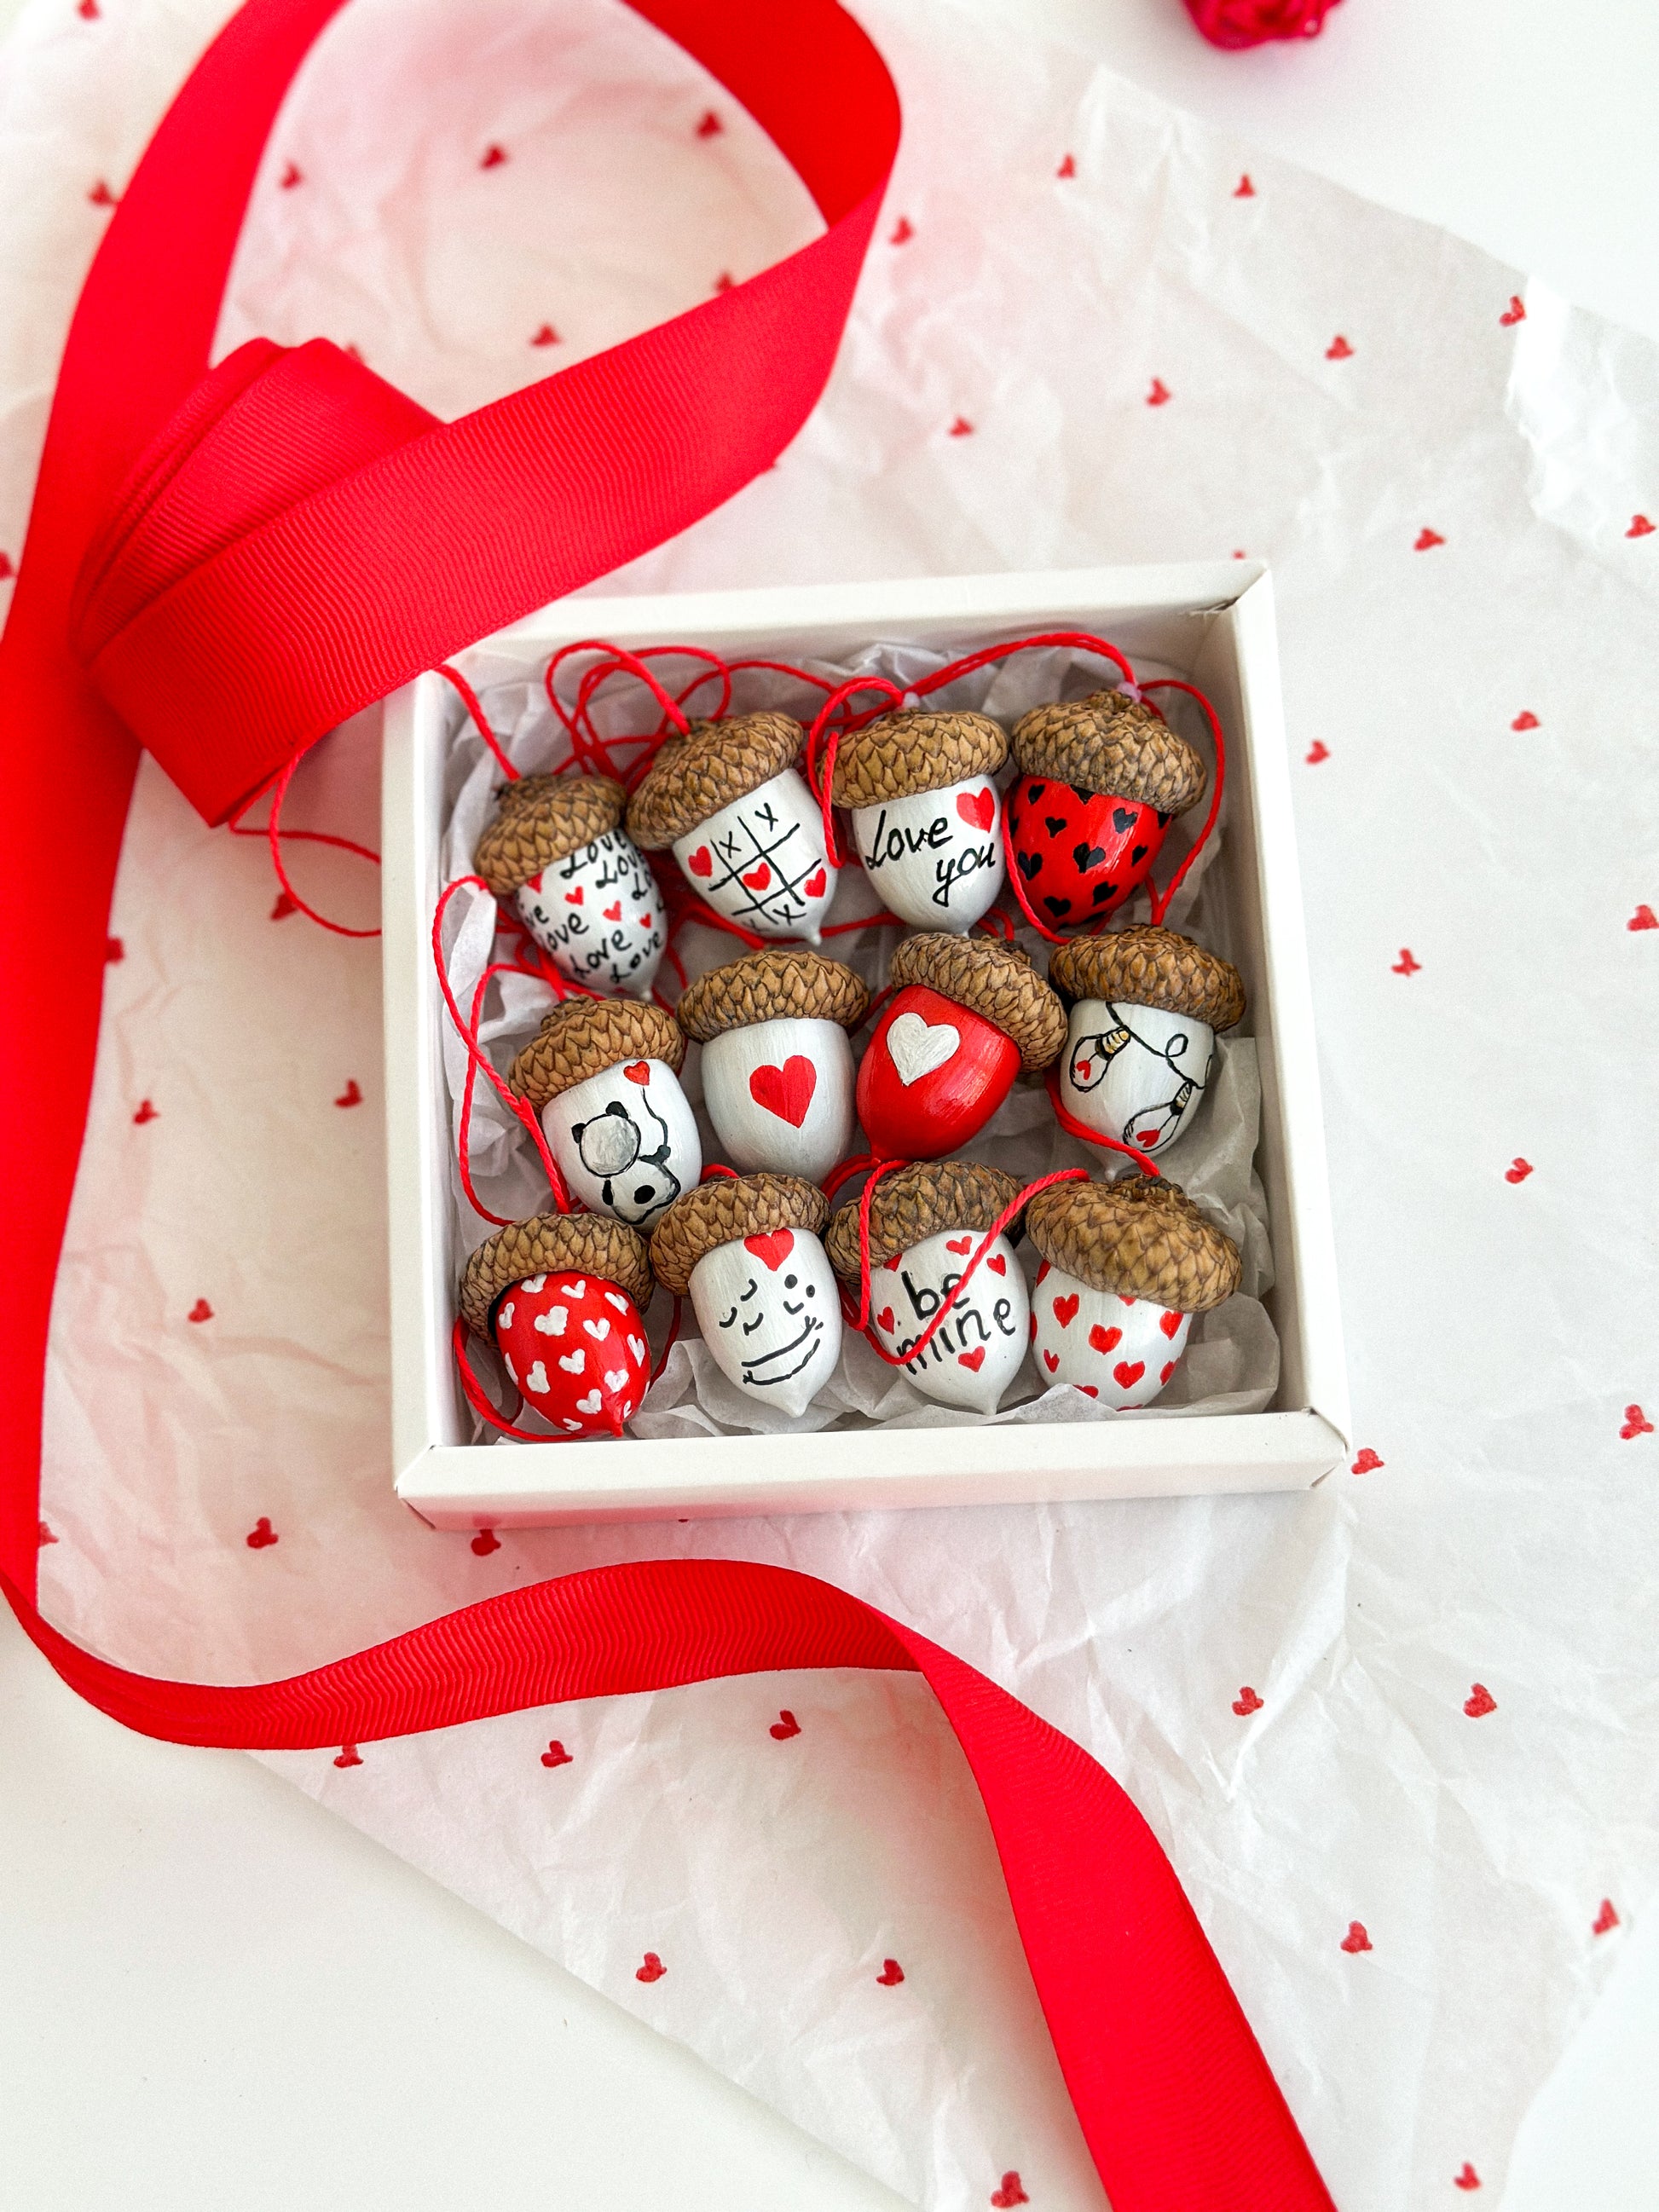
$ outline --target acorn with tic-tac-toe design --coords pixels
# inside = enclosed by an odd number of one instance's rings
[[[672,1015],[648,1000],[572,999],[553,1006],[535,1038],[518,1054],[508,1074],[511,1090],[536,1109],[566,1185],[586,1204],[640,1229],[647,1229],[676,1198],[696,1184],[702,1170],[701,1142],[693,1112],[678,1079],[686,1040]]]
[[[510,781],[497,795],[496,811],[477,841],[474,866],[499,900],[510,901],[529,931],[563,975],[593,988],[645,994],[667,944],[663,901],[650,867],[623,825],[627,801],[622,784],[604,776],[537,775]]]
[[[849,1150],[854,1125],[854,1066],[848,1034],[861,1022],[870,1000],[867,987],[850,968],[805,947],[769,946],[705,973],[684,993],[676,1012],[684,1034],[702,1044],[702,1076],[704,1100],[727,1159],[740,1170],[767,1169],[819,1182]]]
[[[821,920],[834,894],[836,869],[825,851],[822,809],[794,764],[805,737],[801,726],[786,714],[768,710],[692,723],[686,735],[665,741],[629,804],[628,827],[635,843],[647,853],[670,848],[688,884],[713,910],[762,937],[818,939]]]
[[[647,1241],[632,1228],[604,1215],[550,1213],[510,1224],[481,1244],[467,1260],[460,1283],[460,1310],[472,1333],[495,1345],[510,1378],[526,1401],[562,1436],[622,1435],[624,1422],[637,1411],[650,1384],[650,1356],[642,1312],[653,1296]]]
[[[1054,1184],[1033,1198],[1026,1215],[1026,1233],[1042,1260],[1031,1292],[1033,1347],[1042,1382],[1068,1385],[1119,1410],[1145,1406],[1157,1398],[1173,1376],[1187,1344],[1193,1317],[1220,1304],[1237,1289],[1242,1266],[1238,1249],[1177,1186],[1165,1179],[1136,1175],[1109,1184],[1095,1182]]]
[[[1119,690],[1034,708],[1016,722],[1011,744],[1018,773],[1006,796],[1008,839],[1024,900],[1046,927],[1057,933],[1085,929],[1119,907],[1146,878],[1161,847],[1169,823],[1202,798],[1208,777],[1201,757],[1144,701]]]
[[[831,784],[833,802],[851,811],[853,837],[860,861],[887,908],[921,930],[965,932],[993,905],[1004,881],[1000,801],[994,778],[1007,757],[1008,740],[1000,724],[982,714],[915,709],[887,714],[838,738]]]
[[[1020,1194],[1020,1183],[1000,1170],[973,1163],[928,1162],[906,1167],[878,1182],[871,1194],[868,1214],[870,1267],[869,1334],[881,1349],[903,1360],[905,1371],[923,1394],[939,1402],[992,1413],[1024,1362],[1030,1326],[1026,1286],[1010,1241],[1019,1231],[1017,1215],[995,1237],[921,1352],[909,1356],[962,1279],[972,1255]],[[842,1206],[832,1218],[824,1242],[832,1266],[857,1291],[861,1269],[859,1201]]]
[[[1204,1097],[1215,1062],[1215,1035],[1236,1026],[1246,1009],[1243,982],[1236,967],[1176,932],[1150,925],[1073,939],[1057,947],[1049,962],[1049,978],[1070,1006],[1066,1047],[1059,1064],[1058,1091],[1062,1106],[1090,1129],[1150,1155],[1167,1150],[1189,1122]]]
[[[981,1130],[1002,1103],[1019,1071],[1037,1072],[1052,1063],[1065,1040],[1066,1019],[1060,1000],[1021,951],[990,938],[929,933],[904,938],[894,951],[888,979],[894,994],[878,1020],[860,1066],[856,1094],[858,1110],[872,1152],[878,1158],[930,1159],[957,1149]]]

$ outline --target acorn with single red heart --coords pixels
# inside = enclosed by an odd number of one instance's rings
[[[852,969],[805,947],[769,946],[703,974],[682,995],[676,1013],[684,1033],[701,1044],[703,1097],[726,1158],[740,1170],[769,1170],[819,1182],[850,1149],[854,1124],[854,1066],[848,1035],[862,1020],[869,1002],[868,988]]]
[[[537,775],[508,782],[497,795],[496,811],[475,846],[474,866],[499,900],[511,902],[530,933],[563,975],[595,989],[647,994],[666,945],[667,932],[663,900],[649,866],[623,826],[627,801],[622,784],[601,776]]]
[[[1049,978],[1069,1006],[1067,1045],[1059,1064],[1058,1091],[1060,1104],[1087,1128],[1150,1155],[1166,1151],[1188,1124],[1202,1101],[1215,1064],[1215,1034],[1235,1027],[1245,1012],[1245,993],[1237,969],[1179,933],[1148,925],[1072,939],[1056,948],[1049,961]]]
[[[1055,933],[1086,928],[1120,906],[1148,876],[1171,820],[1198,803],[1207,785],[1204,760],[1145,701],[1118,690],[1033,708],[1016,723],[1011,741],[1018,774],[1006,800],[1009,844],[1024,902]]]
[[[686,1042],[672,1016],[650,1001],[572,998],[552,1007],[534,1039],[516,1056],[507,1077],[511,1090],[536,1109],[566,1186],[585,1204],[639,1229],[647,1229],[682,1193],[695,1186],[702,1170],[701,1141],[692,1109],[678,1079]]]
[[[834,893],[837,867],[826,854],[822,809],[794,764],[805,737],[801,726],[786,714],[769,710],[692,723],[686,735],[665,741],[629,804],[628,827],[635,844],[648,853],[669,848],[691,890],[717,913],[762,937],[818,939],[821,921]]]
[[[895,951],[888,975],[893,995],[881,1014],[860,1068],[855,1100],[871,1152],[878,1158],[931,1159],[957,1149],[971,1139],[999,1109],[1020,1071],[1038,1073],[1054,1061],[1065,1039],[1066,1018],[1059,998],[1018,949],[989,938],[929,933],[904,938]]]
[[[938,1402],[992,1414],[1024,1363],[1030,1326],[1026,1285],[1010,1240],[1018,1233],[1018,1215],[1000,1231],[964,1284],[963,1276],[974,1255],[1020,1195],[1020,1183],[999,1170],[973,1163],[928,1162],[906,1167],[875,1184],[868,1206],[869,1336],[878,1347],[898,1360],[921,1393]],[[831,1219],[824,1241],[831,1263],[844,1280],[857,1287],[862,1273],[859,1201],[842,1206]],[[943,1318],[924,1345],[924,1334],[943,1310]]]
[[[1052,1185],[1034,1197],[1026,1212],[1026,1233],[1042,1259],[1032,1291],[1033,1347],[1042,1383],[1068,1385],[1119,1410],[1148,1405],[1172,1378],[1186,1346],[1193,1318],[1221,1304],[1237,1290],[1242,1268],[1238,1249],[1176,1184],[1160,1177],[1135,1175],[1111,1183],[1091,1182]]]
[[[763,1173],[740,1177],[718,1176],[684,1194],[659,1222],[650,1242],[655,1278],[678,1297],[689,1293],[702,1337],[724,1374],[742,1393],[792,1419],[802,1413],[834,1373],[840,1357],[843,1326],[836,1279],[820,1239],[829,1206],[821,1191],[801,1177]]]
[[[838,738],[831,783],[832,801],[848,811],[858,858],[886,908],[920,930],[964,933],[993,905],[1005,879],[1000,803],[994,777],[1007,758],[1008,738],[996,720],[977,713],[905,710],[885,715]]]
[[[485,1241],[469,1258],[461,1276],[460,1313],[473,1334],[494,1344],[523,1400],[562,1436],[620,1435],[650,1388],[650,1350],[642,1314],[653,1292],[647,1242],[635,1230],[604,1215],[551,1213],[511,1224]]]

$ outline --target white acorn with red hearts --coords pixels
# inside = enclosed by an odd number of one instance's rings
[[[589,1207],[647,1231],[683,1192],[694,1188],[702,1171],[701,1140],[692,1109],[678,1079],[686,1040],[672,1015],[647,1000],[571,999],[560,1002],[547,1015],[536,1038],[518,1054],[508,1074],[511,1089],[536,1109],[567,1188]]]
[[[473,863],[498,899],[508,901],[561,974],[592,989],[646,994],[667,945],[667,927],[663,901],[649,866],[623,826],[627,800],[622,784],[601,776],[538,775],[507,782],[497,795],[496,811],[477,840]]]
[[[994,778],[1008,756],[1008,738],[999,724],[981,714],[906,709],[838,736],[830,785],[833,802],[849,811],[856,855],[886,908],[921,930],[966,933],[994,904],[1006,878],[1000,802]]]
[[[475,1335],[494,1345],[520,1395],[562,1437],[621,1434],[650,1387],[650,1354],[643,1315],[653,1286],[645,1239],[625,1224],[599,1214],[552,1213],[508,1224],[474,1251],[463,1271],[459,1297],[462,1316]]]

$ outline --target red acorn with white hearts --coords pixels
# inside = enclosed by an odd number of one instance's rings
[[[645,1239],[625,1224],[599,1214],[545,1214],[507,1225],[471,1255],[463,1273],[459,1303],[472,1333],[493,1343],[521,1397],[562,1437],[617,1435],[642,1402],[650,1382],[650,1352],[641,1311],[652,1297],[653,1279]]]
[[[552,1007],[535,1039],[517,1055],[509,1072],[510,1088],[539,1113],[545,1134],[567,1187],[586,1206],[645,1230],[683,1193],[696,1185],[702,1169],[701,1140],[692,1110],[678,1079],[686,1040],[672,1015],[649,1001],[572,998]]]
[[[878,1158],[932,1159],[957,1150],[978,1133],[1002,1103],[1019,1072],[1037,1073],[1054,1061],[1065,1039],[1066,1020],[1059,999],[1019,950],[991,939],[932,932],[902,939],[890,963],[889,982],[893,993],[873,1031],[860,1069],[856,1103],[871,1151]]]
[[[701,1071],[704,1100],[727,1159],[740,1170],[767,1169],[819,1182],[850,1149],[854,1124],[854,1066],[848,1033],[861,1023],[870,999],[867,988],[852,969],[805,947],[768,947],[705,973],[683,994],[676,1014],[684,1034],[702,1044]]]
[[[627,799],[621,783],[599,776],[534,775],[508,782],[498,794],[496,811],[477,840],[474,865],[499,899],[511,901],[530,933],[566,977],[602,991],[647,992],[666,945],[667,928],[662,899],[650,867],[623,826]]]
[[[999,723],[981,714],[905,710],[884,716],[838,738],[830,788],[833,802],[849,810],[858,858],[887,908],[921,930],[966,932],[991,908],[1005,880],[1000,803],[994,777],[1007,757],[1008,740]]]
[[[787,715],[769,710],[692,723],[686,735],[665,741],[629,804],[628,825],[635,843],[647,853],[670,848],[690,889],[714,911],[763,938],[798,938],[817,942],[821,921],[834,893],[837,867],[826,853],[822,810],[794,764],[806,736],[801,726]]]
[[[1221,1304],[1237,1288],[1241,1267],[1239,1249],[1176,1185],[1159,1177],[1135,1176],[1112,1182],[1054,1184],[1033,1199],[1026,1214],[1026,1233],[1042,1260],[1032,1290],[1033,1350],[1043,1384],[1066,1384],[1119,1410],[1144,1406],[1158,1398],[1177,1369],[1194,1316]]]

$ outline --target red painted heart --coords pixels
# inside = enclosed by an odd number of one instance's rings
[[[1005,1255],[994,1254],[988,1256],[984,1264],[988,1270],[999,1275],[1006,1275],[1006,1260]]]
[[[698,848],[688,857],[684,866],[690,874],[702,878],[708,878],[712,873],[714,862],[712,854],[706,846]]]
[[[1062,1328],[1068,1327],[1076,1316],[1080,1304],[1080,1297],[1077,1293],[1054,1298],[1053,1310],[1055,1319]]]
[[[987,790],[959,793],[956,800],[956,810],[959,817],[970,826],[982,831],[989,830],[994,819],[996,803],[994,791]]]
[[[972,1251],[974,1240],[970,1236],[959,1238],[947,1239],[945,1249],[954,1255],[964,1255]]]
[[[1115,1327],[1109,1328],[1095,1323],[1090,1329],[1088,1340],[1091,1348],[1100,1353],[1104,1354],[1114,1349],[1121,1340],[1121,1329]]]
[[[1025,894],[1034,910],[1055,928],[1079,927],[1115,909],[1144,880],[1156,859],[1168,824],[1152,806],[1115,795],[1085,792],[1065,783],[1024,776],[1010,789],[1007,804],[1010,843]]]
[[[619,922],[622,916],[622,902],[618,901],[603,910],[603,918],[612,923]]]
[[[749,1236],[744,1239],[744,1249],[760,1260],[769,1272],[775,1272],[787,1258],[793,1249],[794,1238],[793,1231],[782,1229],[770,1232]]]
[[[1114,1379],[1121,1389],[1127,1390],[1139,1382],[1145,1372],[1145,1361],[1120,1361],[1113,1369]]]
[[[1184,1317],[1179,1311],[1170,1310],[1165,1312],[1160,1319],[1158,1326],[1162,1333],[1169,1339],[1173,1340],[1179,1330]]]
[[[581,906],[585,902],[585,890],[583,886],[579,885],[564,895],[565,902],[576,906]]]
[[[875,1318],[875,1326],[882,1333],[891,1334],[895,1328],[895,1316],[891,1306],[885,1306]]]
[[[769,864],[763,860],[757,863],[754,868],[742,874],[741,880],[744,886],[752,890],[758,891],[763,889],[770,880],[771,872]]]
[[[750,1076],[749,1086],[751,1098],[763,1109],[796,1128],[802,1127],[815,1093],[818,1073],[813,1061],[805,1054],[790,1055],[781,1066],[769,1064],[756,1068]]]
[[[958,1363],[975,1373],[978,1372],[983,1363],[985,1356],[985,1347],[978,1346],[969,1352],[960,1352],[957,1356]]]
[[[805,896],[815,899],[823,896],[827,886],[827,871],[821,866],[805,882],[803,887]]]
[[[1179,1360],[1172,1359],[1163,1365],[1160,1371],[1160,1386],[1166,1385],[1174,1373]]]
[[[642,1087],[648,1085],[650,1079],[650,1069],[648,1061],[641,1060],[625,1065],[623,1071],[626,1079]]]

